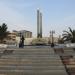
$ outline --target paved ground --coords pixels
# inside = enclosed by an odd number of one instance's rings
[[[19,48],[12,48],[4,49],[0,49],[0,74],[3,75],[68,75],[67,71],[66,70],[65,65],[61,59],[61,58],[60,56],[64,54],[62,52],[64,51],[57,51],[60,49],[56,48],[58,49],[52,49],[51,47],[47,46],[27,46],[23,49]],[[66,53],[70,54],[72,52],[67,52],[65,51],[64,55],[65,53],[68,54]],[[60,50],[62,50],[61,48]]]

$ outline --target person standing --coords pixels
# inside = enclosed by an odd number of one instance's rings
[[[22,37],[20,39],[19,48],[24,48],[24,39],[25,41],[23,34]]]

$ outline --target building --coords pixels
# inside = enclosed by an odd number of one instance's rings
[[[21,37],[23,34],[24,38],[32,38],[32,32],[26,30],[23,30],[19,31],[12,31],[16,33],[16,36]]]
[[[9,32],[8,36],[4,39],[5,43],[10,44],[15,44],[16,42],[16,33],[12,32]]]
[[[18,31],[14,30],[13,32],[9,32],[8,36],[4,39],[4,43],[11,44],[17,44],[18,42],[18,45],[20,41],[20,37],[23,35],[25,39],[28,38],[32,38],[32,32],[25,30]]]
[[[32,38],[32,32],[25,30],[18,31],[14,30],[13,32],[17,33],[16,34],[16,41],[17,45],[18,45],[20,41],[20,37],[23,35],[25,39],[24,42],[25,46],[27,44],[28,46]]]
[[[12,32],[13,33],[9,33],[7,38],[8,40],[12,40],[15,41],[16,39],[15,40],[16,36],[16,33]]]

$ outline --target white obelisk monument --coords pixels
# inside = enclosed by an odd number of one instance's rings
[[[37,38],[42,38],[42,14],[38,9],[37,12]]]

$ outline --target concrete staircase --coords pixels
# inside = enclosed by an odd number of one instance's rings
[[[0,49],[0,75],[67,75],[64,65],[63,65],[61,60],[59,56],[53,52],[55,51],[49,47],[41,46],[43,47],[39,46],[41,47],[37,46],[33,46],[35,47],[27,47],[23,49],[17,49],[19,48],[13,49],[15,48],[11,49],[5,49],[7,50],[3,49],[4,50]]]

